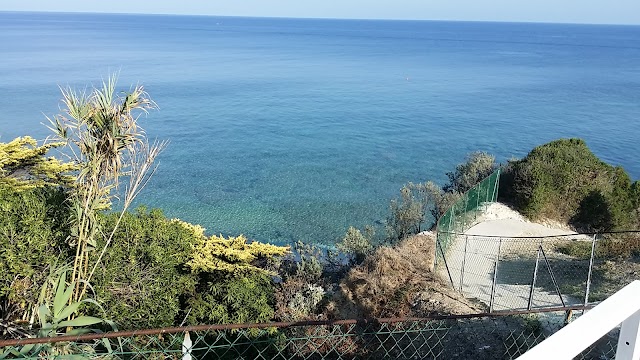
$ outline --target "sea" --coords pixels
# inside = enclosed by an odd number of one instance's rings
[[[100,14],[0,12],[0,142],[27,135],[43,140],[50,135],[45,118],[62,112],[60,86],[88,90],[113,73],[118,73],[120,91],[141,83],[159,108],[139,118],[149,137],[171,142],[159,159],[158,171],[136,201],[150,208],[161,208],[167,216],[203,225],[210,234],[245,235],[251,239],[281,244],[297,241],[330,245],[341,238],[349,226],[375,225],[381,234],[390,203],[404,183],[431,180],[443,185],[449,172],[470,153],[478,150],[494,154],[499,162],[525,156],[533,147],[559,138],[582,137],[597,156],[609,163],[624,167],[635,181],[640,175],[640,26],[518,23],[356,20]]]

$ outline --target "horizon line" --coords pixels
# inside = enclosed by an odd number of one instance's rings
[[[153,13],[131,12],[103,12],[81,11],[59,11],[39,10],[35,11],[29,10],[0,10],[0,13],[33,13],[56,14],[81,14],[104,15],[131,15],[154,16],[216,17],[239,18],[270,19],[291,19],[314,20],[343,20],[347,21],[351,20],[364,21],[399,21],[416,22],[420,21],[429,22],[457,22],[480,23],[530,24],[552,24],[563,25],[624,26],[640,26],[640,23],[599,23],[577,22],[529,21],[505,20],[473,20],[451,19],[429,19],[407,18],[358,18],[336,17],[321,17],[269,16],[247,15],[227,15],[205,14],[171,13]]]

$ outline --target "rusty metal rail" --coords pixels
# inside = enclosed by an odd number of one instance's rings
[[[287,322],[246,324],[205,325],[126,331],[47,338],[13,339],[0,341],[0,359],[27,358],[50,359],[68,356],[90,358],[127,359],[177,359],[182,358],[203,359],[207,358],[228,359],[440,359],[459,358],[490,359],[511,359],[519,356],[564,326],[568,313],[580,314],[593,306],[575,306],[571,307],[496,312],[491,313],[404,318],[388,318]],[[615,333],[595,344],[580,359],[610,358],[615,352]]]

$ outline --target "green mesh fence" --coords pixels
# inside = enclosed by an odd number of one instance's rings
[[[498,169],[468,191],[457,201],[453,205],[438,221],[437,226],[437,238],[442,251],[437,252],[440,258],[454,239],[457,233],[463,233],[475,223],[479,215],[486,205],[497,200],[500,169]]]
[[[243,325],[220,325],[128,331],[55,338],[0,341],[0,359],[181,359],[185,360],[204,359],[415,359],[510,359],[516,358],[564,326],[568,309],[555,309],[542,312],[469,315],[423,318],[324,321]],[[577,359],[614,359],[618,335],[614,330],[584,351]]]

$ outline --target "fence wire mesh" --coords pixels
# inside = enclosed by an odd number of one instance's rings
[[[636,253],[640,247],[640,232],[635,231],[593,234],[574,234],[546,237],[514,237],[480,236],[457,233],[450,234],[451,242],[446,254],[449,276],[454,287],[468,297],[476,298],[489,307],[489,311],[500,310],[526,309],[584,304],[604,300],[633,280],[640,278],[640,262]]]
[[[37,359],[70,358],[115,359],[498,359],[516,358],[558,330],[563,326],[568,309],[550,309],[540,312],[514,312],[507,314],[486,314],[410,319],[349,320],[321,322],[202,326],[110,333],[43,339],[0,341],[0,359],[27,358]],[[613,359],[615,355],[618,330],[613,330],[575,359]],[[584,310],[575,308],[577,313]]]
[[[455,238],[455,233],[461,233],[465,231],[473,225],[486,205],[497,200],[500,169],[498,169],[489,176],[477,184],[465,193],[442,215],[437,224],[437,231],[438,243],[443,251],[438,253],[438,257],[442,258],[442,252],[444,252]]]

